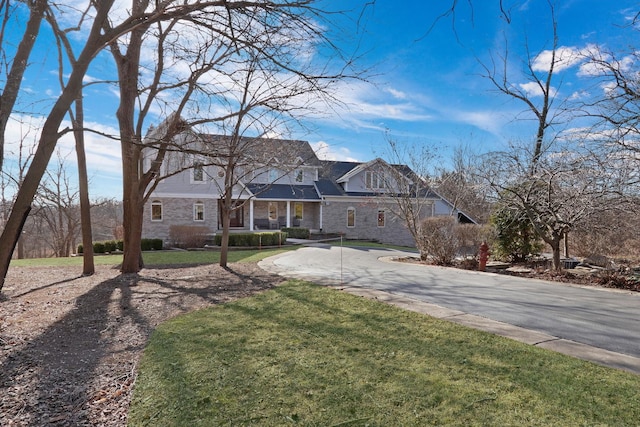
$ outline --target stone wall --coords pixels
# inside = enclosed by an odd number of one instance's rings
[[[144,209],[142,238],[162,238],[166,247],[172,246],[170,235],[170,229],[172,225],[182,225],[207,227],[209,234],[213,234],[217,231],[218,225],[218,199],[172,198],[150,198]],[[162,202],[163,217],[161,221],[151,221],[151,203],[156,200]],[[194,205],[197,201],[204,203],[204,221],[194,221]]]
[[[404,246],[415,247],[415,243],[403,220],[395,216],[388,205],[362,202],[357,204],[352,201],[339,202],[329,201],[323,208],[323,231],[330,233],[343,233],[347,239],[372,239],[384,243]],[[347,208],[355,208],[355,227],[347,227]],[[385,213],[385,222],[383,227],[378,226],[378,209],[383,209]]]

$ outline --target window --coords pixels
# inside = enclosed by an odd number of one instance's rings
[[[377,218],[377,223],[378,227],[384,227],[385,225],[385,211],[382,209],[378,209]]]
[[[295,181],[298,183],[302,183],[304,179],[304,171],[301,169],[297,169],[295,172]]]
[[[277,203],[275,202],[269,202],[268,205],[268,216],[269,220],[277,220],[278,216]]]
[[[351,207],[347,209],[347,227],[355,227],[355,214],[356,216],[355,208]]]
[[[204,221],[204,203],[200,201],[199,201],[194,204],[194,221]]]
[[[381,172],[365,171],[365,184],[366,188],[371,189],[385,189],[385,175]]]
[[[162,202],[160,201],[156,200],[152,202],[151,207],[151,220],[154,221],[162,221],[163,217],[163,215]]]
[[[198,162],[195,162],[193,168],[193,181],[196,182],[203,182],[204,178],[204,169],[202,164]]]
[[[300,220],[304,219],[303,218],[303,203],[301,202],[295,202],[294,205],[294,215],[295,219]]]
[[[279,173],[277,169],[269,169],[268,178],[269,178],[269,182],[272,183],[279,179]]]

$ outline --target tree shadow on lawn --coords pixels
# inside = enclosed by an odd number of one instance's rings
[[[0,369],[0,392],[3,397],[0,407],[0,424],[37,425],[125,425],[137,363],[151,333],[159,323],[173,316],[200,308],[243,297],[274,286],[281,278],[263,272],[254,265],[244,265],[225,270],[219,267],[209,265],[172,270],[147,269],[138,274],[121,275],[88,285],[79,278],[56,281],[7,299],[2,304],[21,304],[20,297],[34,298],[39,291],[51,292],[56,286],[87,286],[87,291],[77,296],[74,301],[66,301],[72,308],[57,318],[53,314],[51,321],[42,333],[32,338],[14,340],[11,344],[0,341]],[[46,308],[32,315],[46,316]],[[2,334],[16,332],[9,329]]]

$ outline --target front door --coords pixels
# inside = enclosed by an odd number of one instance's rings
[[[240,228],[244,227],[244,206],[239,202],[234,202],[235,209],[232,210],[230,214],[230,228]],[[222,228],[222,218],[221,214],[223,210],[222,209],[222,200],[219,200],[219,213],[220,211],[219,219],[219,228]]]

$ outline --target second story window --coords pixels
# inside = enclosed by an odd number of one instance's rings
[[[279,173],[280,172],[276,169],[269,169],[268,177],[269,183],[272,183],[278,180],[280,176]]]
[[[382,189],[386,188],[385,181],[385,177],[383,172],[365,171],[365,184],[366,188],[371,189]]]
[[[196,182],[203,182],[204,180],[204,169],[202,164],[198,162],[195,162],[193,168],[193,181]]]
[[[304,180],[304,171],[301,169],[297,169],[295,172],[295,182],[298,183],[302,183]]]

